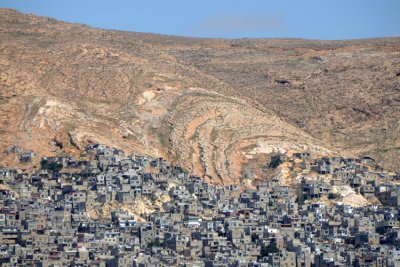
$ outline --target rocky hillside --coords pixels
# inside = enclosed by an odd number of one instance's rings
[[[0,152],[13,145],[45,155],[64,153],[78,155],[86,142],[97,142],[135,152],[165,157],[214,183],[235,183],[248,171],[258,178],[262,176],[250,170],[261,165],[271,152],[293,150],[310,150],[321,154],[332,153],[356,155],[370,153],[382,164],[392,170],[400,170],[400,38],[351,41],[324,41],[257,39],[226,40],[218,39],[197,39],[95,29],[83,25],[64,23],[52,19],[22,14],[14,10],[0,9]],[[3,153],[0,159],[4,165],[15,163],[17,156]]]

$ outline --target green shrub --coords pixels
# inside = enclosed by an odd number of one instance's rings
[[[378,233],[380,235],[384,235],[386,231],[385,228],[386,227],[377,227],[376,229],[376,233]]]
[[[282,162],[280,158],[278,157],[272,157],[270,163],[269,162],[269,167],[274,169],[278,167]]]
[[[164,245],[161,243],[160,243],[159,239],[155,239],[155,240],[148,242],[147,245],[148,248],[156,247],[160,247]]]
[[[280,250],[276,247],[276,243],[271,243],[267,246],[262,246],[260,250],[260,255],[261,257],[265,257],[269,255],[270,254],[278,253],[279,251]]]
[[[251,236],[251,240],[253,243],[257,241],[259,238],[259,237],[256,233],[252,233]]]
[[[59,172],[63,167],[63,165],[59,163],[55,162],[48,162],[48,160],[44,159],[42,159],[40,163],[41,165],[41,169],[45,170],[49,170],[55,172]]]
[[[335,193],[329,193],[328,198],[328,199],[335,200],[333,199],[337,199],[341,196],[339,194]]]

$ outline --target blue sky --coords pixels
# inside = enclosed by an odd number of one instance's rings
[[[400,0],[203,0],[199,1],[181,0],[115,0],[111,1],[89,0],[0,0],[0,7],[13,8],[26,13],[52,17],[63,21],[83,23],[95,27],[102,28],[185,36],[232,38],[263,38],[280,37],[319,39],[350,39],[395,36],[400,36]]]

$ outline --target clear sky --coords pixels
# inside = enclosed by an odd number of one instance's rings
[[[111,1],[95,0],[0,0],[0,7],[13,8],[26,13],[52,17],[63,21],[83,23],[95,27],[102,28],[185,36],[232,38],[254,37],[259,38],[282,37],[319,39],[349,39],[400,36],[400,0],[203,0],[199,1],[185,0],[115,0]]]

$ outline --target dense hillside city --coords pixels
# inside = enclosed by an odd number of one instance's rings
[[[269,267],[273,266],[314,267],[394,267],[400,265],[400,37],[345,40],[270,39],[226,39],[185,37],[100,29],[0,7],[0,265],[51,267],[65,266],[142,267],[186,266],[211,267]]]
[[[400,263],[400,212],[400,174],[385,172],[371,157],[355,158],[332,157],[314,158],[311,153],[276,154],[264,165],[264,171],[272,171],[285,165],[292,171],[301,170],[301,176],[289,186],[278,176],[270,180],[254,181],[247,177],[238,185],[214,186],[161,158],[153,158],[137,155],[125,155],[123,151],[98,144],[90,144],[85,149],[86,160],[62,156],[41,158],[40,169],[31,173],[18,169],[0,168],[0,261],[2,266],[230,266],[396,266]],[[17,155],[22,163],[29,165],[36,156],[35,152],[25,151],[13,146],[7,152]]]

